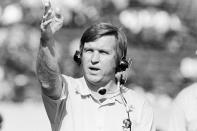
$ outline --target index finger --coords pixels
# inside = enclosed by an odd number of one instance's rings
[[[44,5],[44,14],[46,14],[51,7],[51,3],[50,0],[45,1],[47,0],[42,0]]]

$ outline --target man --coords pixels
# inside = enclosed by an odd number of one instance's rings
[[[197,131],[197,83],[195,83],[187,87],[180,92],[174,101],[172,111],[170,117],[169,126],[168,131]]]
[[[53,34],[60,29],[63,21],[62,16],[52,10],[49,2],[45,7],[45,11],[41,25],[41,41],[37,61],[37,72],[38,78],[41,84],[43,100],[51,125],[53,131],[129,131],[150,131],[154,130],[153,121],[153,110],[143,97],[140,96],[130,89],[124,87],[123,85],[125,81],[122,78],[122,73],[129,66],[129,62],[126,59],[126,36],[116,27],[107,23],[102,23],[91,26],[86,30],[82,36],[80,46],[80,50],[75,53],[74,60],[83,68],[83,77],[77,79],[61,74],[58,67],[55,49]]]
[[[181,91],[180,91],[173,102],[172,112],[171,113],[169,123],[169,131],[197,131],[197,84],[196,80],[197,76],[196,71],[196,59],[190,58],[185,58],[181,64],[181,68],[182,74],[191,78],[192,80],[193,78],[194,83],[185,88]],[[189,73],[190,74],[185,74],[185,73]]]
[[[0,113],[0,131],[1,131],[3,126],[2,127],[3,123],[3,117]]]

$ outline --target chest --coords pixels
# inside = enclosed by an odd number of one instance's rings
[[[187,125],[188,131],[197,131],[197,123],[196,125],[197,121],[197,99],[195,98],[194,98],[190,100],[186,103],[189,105],[185,106],[185,116],[187,121]]]
[[[62,128],[65,131],[65,130],[74,131],[121,131],[125,131],[127,130],[123,130],[123,125],[124,127],[123,121],[128,118],[128,114],[127,114],[125,106],[120,102],[116,101],[115,100],[106,102],[103,104],[99,104],[95,102],[92,98],[80,98],[76,97],[75,99],[71,100],[71,99],[67,101],[67,110],[68,112],[66,116],[63,121]],[[131,113],[130,111],[130,116],[133,122],[134,121],[135,117],[135,116],[132,111]]]

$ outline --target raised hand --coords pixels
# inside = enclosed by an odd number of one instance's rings
[[[63,24],[63,17],[60,13],[60,10],[58,9],[54,10],[52,7],[50,2],[49,2],[44,5],[45,7],[44,13],[41,23],[40,27],[43,34],[44,33],[51,33],[53,34],[61,28]]]

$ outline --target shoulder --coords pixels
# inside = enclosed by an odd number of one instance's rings
[[[146,101],[147,103],[147,98],[146,100],[145,96],[141,95],[143,94],[138,93],[135,91],[131,89],[126,89],[125,93],[124,94],[126,98],[127,100],[128,98],[128,103],[136,105],[143,105]]]
[[[131,112],[131,114],[134,118],[131,119],[135,119],[137,123],[140,123],[142,120],[142,118],[147,116],[146,120],[147,119],[149,118],[151,121],[153,117],[153,109],[151,105],[146,98],[146,97],[139,93],[138,93],[131,89],[127,89],[127,91],[122,95],[124,95],[128,105]]]
[[[62,74],[62,76],[64,80],[65,81],[69,84],[75,85],[80,84],[83,82],[83,77],[77,78],[76,78]]]
[[[85,81],[84,77],[76,78],[74,78],[70,76],[62,75],[64,80],[67,82],[68,86],[68,88],[69,92],[73,92],[74,94],[78,93],[77,94],[85,95],[89,94],[89,90]]]
[[[173,103],[173,112],[174,114],[178,114],[178,116],[183,115],[188,122],[192,122],[192,120],[196,119],[197,113],[196,114],[197,104],[197,83],[195,83],[185,88],[178,94]]]
[[[63,80],[67,85],[68,89],[71,90],[78,88],[81,84],[82,82],[82,78],[74,78],[70,76],[64,75],[62,73]]]
[[[183,108],[186,107],[193,105],[192,103],[194,102],[195,103],[197,99],[197,83],[195,83],[185,88],[181,91],[179,92],[174,101],[174,103],[178,105]]]
[[[73,81],[77,80],[77,78],[73,78],[73,77],[62,74],[62,77],[67,81]]]
[[[190,100],[195,98],[193,97],[197,98],[197,83],[195,83],[185,88],[181,91],[179,92],[175,99],[176,102],[187,103],[189,99]]]
[[[124,94],[124,95],[126,99],[128,104],[134,108],[135,111],[136,109],[139,113],[143,110],[146,109],[151,111],[152,109],[152,107],[147,98],[143,95],[139,93],[138,93],[135,91],[131,89],[127,89],[127,90]]]

